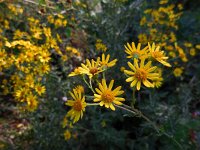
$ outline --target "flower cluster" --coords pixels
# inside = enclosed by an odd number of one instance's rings
[[[127,82],[131,82],[130,86],[132,87],[136,87],[137,90],[140,90],[142,82],[146,87],[158,87],[161,85],[161,81],[163,80],[162,76],[161,71],[157,71],[162,68],[160,68],[156,67],[159,65],[155,66],[152,66],[152,62],[153,60],[154,64],[158,62],[159,63],[165,66],[170,67],[172,66],[166,61],[168,58],[164,53],[164,51],[160,50],[160,46],[156,46],[154,42],[151,46],[149,42],[148,44],[149,45],[141,49],[141,44],[140,42],[137,46],[137,49],[134,42],[133,43],[132,41],[131,46],[128,42],[125,46],[125,51],[128,55],[127,58],[132,58],[134,63],[128,62],[128,66],[129,66],[131,70],[124,70],[124,73],[129,76],[128,77],[126,80]]]
[[[181,62],[186,63],[184,62],[188,62],[188,59],[193,57],[197,54],[197,49],[199,49],[199,44],[195,45],[189,42],[185,41],[182,42],[178,41],[177,33],[176,32],[179,28],[178,24],[177,22],[182,14],[183,6],[181,3],[174,5],[176,4],[172,4],[167,0],[159,0],[159,6],[161,7],[153,8],[149,8],[144,11],[144,15],[141,19],[140,21],[140,25],[143,30],[141,31],[143,32],[138,35],[139,42],[143,43],[154,42],[158,43],[158,45],[162,46],[166,54],[170,57],[177,60],[173,62],[175,68],[182,66]]]
[[[67,100],[66,105],[71,107],[66,116],[74,123],[78,121],[82,117],[86,107],[88,106],[95,105],[106,106],[104,107],[109,108],[114,111],[117,107],[122,106],[125,99],[120,96],[124,93],[121,86],[113,88],[114,82],[112,79],[109,83],[106,81],[105,74],[107,70],[116,65],[117,59],[111,60],[110,62],[110,54],[103,54],[95,60],[93,59],[86,59],[86,62],[81,64],[80,66],[75,68],[68,76],[70,77],[75,76],[81,76],[88,87],[93,92],[93,96],[84,96],[84,90],[80,90],[77,87],[73,89],[73,93],[69,92],[73,100]],[[124,68],[123,71],[127,77],[126,81],[129,82],[131,87],[137,87],[134,89],[140,90],[143,85],[149,88],[160,87],[163,81],[162,74],[162,70],[160,66],[172,67],[167,61],[168,57],[165,55],[164,51],[160,50],[160,46],[153,44],[148,43],[147,47],[141,48],[141,42],[136,46],[134,42],[130,44],[125,45],[125,52],[130,60],[133,60],[133,62],[129,61],[128,64],[130,70]],[[91,98],[93,99],[93,103],[86,102]],[[94,85],[97,88],[93,88]]]
[[[6,11],[5,16],[0,16],[0,73],[3,78],[0,82],[1,82],[1,87],[4,95],[12,94],[19,105],[23,110],[27,110],[34,111],[38,107],[39,99],[45,94],[46,90],[44,83],[47,74],[49,74],[51,70],[51,66],[52,56],[60,56],[63,60],[67,60],[75,55],[80,57],[80,52],[69,43],[63,43],[62,38],[60,32],[67,24],[67,20],[64,16],[60,14],[52,15],[48,16],[44,23],[42,19],[38,19],[27,12],[25,18],[23,12],[26,11],[20,4],[16,5],[13,3],[5,3]],[[20,19],[25,21],[19,25],[23,26],[25,27],[19,27],[15,30],[15,24],[18,24],[19,20]],[[66,50],[63,50],[62,47],[66,47]],[[68,44],[70,44],[70,49],[68,45]]]

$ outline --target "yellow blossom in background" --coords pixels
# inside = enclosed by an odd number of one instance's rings
[[[182,67],[178,68],[178,67],[174,69],[173,73],[175,77],[180,77],[181,76],[183,72],[183,68]]]
[[[161,4],[167,4],[168,2],[168,0],[162,0],[158,3]]]
[[[67,52],[69,52],[70,56],[75,56],[73,55],[80,56],[80,52],[78,51],[79,50],[73,47],[67,46],[66,49]]]
[[[162,77],[162,69],[160,68],[158,68],[154,71],[159,74],[159,77],[157,79],[153,80],[153,83],[156,88],[162,87],[161,86],[162,84],[164,79]]]
[[[85,91],[83,86],[81,85],[77,85],[74,89],[79,93],[84,93],[84,91]]]
[[[139,34],[138,37],[140,43],[147,44],[148,43],[148,39],[146,34]]]
[[[35,90],[38,94],[40,96],[45,93],[46,90],[44,86],[43,86],[38,83],[39,84],[36,84],[34,88],[35,88]]]
[[[100,50],[104,52],[108,51],[107,50],[107,46],[101,42],[103,41],[99,39],[96,41],[96,42],[95,46],[97,51],[101,51]]]
[[[200,49],[200,44],[196,44],[198,45],[194,46],[198,49]]]
[[[146,51],[148,48],[148,46],[147,46],[142,49],[141,48],[141,43],[138,43],[137,48],[136,47],[134,41],[133,43],[132,41],[131,46],[128,42],[126,47],[126,45],[124,45],[126,50],[124,51],[128,54],[127,58],[137,58],[141,59],[142,57],[146,56]]]
[[[29,111],[33,111],[37,109],[38,105],[38,102],[37,97],[31,94],[28,94],[27,99],[26,97],[27,104],[27,108]]]
[[[120,71],[123,72],[124,72],[125,68],[126,67],[121,66],[123,67],[120,67]]]
[[[71,137],[71,132],[69,130],[65,130],[64,134],[64,138],[66,141],[70,139]]]
[[[120,105],[122,105],[122,101],[125,101],[125,99],[120,97],[117,97],[125,92],[121,90],[121,86],[119,86],[113,90],[112,90],[114,82],[114,80],[110,80],[112,81],[110,82],[108,87],[105,79],[102,79],[102,81],[98,86],[100,87],[95,89],[97,93],[98,94],[94,94],[94,102],[99,102],[100,107],[101,106],[105,105],[106,108],[112,108],[110,109],[115,110],[115,108],[113,104]]]
[[[124,73],[130,76],[126,79],[126,82],[131,82],[130,86],[132,87],[136,86],[136,89],[139,90],[140,90],[142,82],[146,87],[154,87],[153,81],[158,79],[159,78],[159,74],[153,72],[155,71],[157,67],[155,66],[152,67],[151,65],[151,61],[147,61],[149,62],[146,64],[145,63],[145,59],[142,59],[139,65],[137,59],[134,59],[134,64],[128,62],[128,66],[132,69],[132,71],[128,70],[124,70]]]
[[[184,42],[184,46],[189,48],[193,46],[192,43],[188,42]]]
[[[196,54],[196,50],[193,48],[192,47],[189,51],[189,52],[191,56],[195,56]]]
[[[155,46],[155,43],[153,43],[151,47],[150,43],[148,43],[150,54],[152,58],[153,58],[162,64],[168,67],[172,67],[171,66],[168,62],[165,61],[169,58],[165,56],[164,51],[160,51],[160,46]]]
[[[73,94],[71,91],[70,94],[73,99],[71,100],[67,100],[66,104],[65,102],[66,105],[71,107],[70,111],[68,111],[67,116],[69,116],[72,121],[73,119],[73,123],[77,122],[79,119],[83,117],[83,113],[85,110],[86,105],[87,107],[87,103],[85,102],[85,98],[80,91],[75,91],[77,90],[73,89]]]

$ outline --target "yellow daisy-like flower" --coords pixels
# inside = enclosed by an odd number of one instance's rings
[[[46,90],[45,87],[38,83],[38,84],[35,85],[35,90],[38,94],[40,96],[44,93],[45,93]]]
[[[96,75],[100,73],[101,72],[102,72],[101,68],[100,67],[100,59],[98,56],[97,61],[94,61],[93,58],[90,62],[87,58],[86,63],[86,65],[82,63],[81,66],[83,67],[79,67],[80,72],[81,74],[85,74],[89,76],[89,78],[91,78]]]
[[[157,78],[157,79],[153,81],[154,86],[157,88],[161,87],[163,80],[162,76],[162,72],[161,68],[157,68],[155,71],[159,74],[159,78]]]
[[[65,140],[68,141],[71,137],[71,132],[69,130],[65,130],[64,135]]]
[[[151,73],[156,70],[157,67],[155,66],[151,67],[151,61],[149,61],[146,65],[144,64],[145,60],[146,59],[142,59],[140,63],[140,65],[138,65],[138,60],[136,59],[134,59],[134,66],[132,63],[128,62],[128,66],[134,71],[126,70],[124,70],[124,73],[131,76],[126,79],[126,82],[131,82],[130,86],[132,86],[130,87],[136,86],[137,90],[140,90],[141,86],[141,82],[142,83],[147,87],[154,87],[154,84],[148,80],[152,80],[151,81],[158,79],[159,78],[159,74],[157,73]]]
[[[79,75],[81,74],[80,69],[80,67],[76,67],[78,68],[75,68],[73,72],[72,72],[68,75],[69,77]]]
[[[171,66],[168,62],[165,61],[169,58],[165,56],[164,51],[160,51],[160,46],[158,46],[156,47],[154,42],[151,47],[150,43],[148,43],[148,45],[151,57],[153,58],[162,64],[168,67],[172,67]]]
[[[84,93],[84,87],[81,85],[77,85],[75,88],[75,89],[78,93],[81,92],[79,93]]]
[[[181,76],[183,72],[183,68],[182,67],[178,68],[178,67],[174,69],[173,73],[175,77],[180,77]]]
[[[112,67],[116,64],[117,60],[118,59],[115,59],[109,62],[110,57],[109,53],[106,57],[104,53],[103,52],[102,56],[102,60],[100,62],[101,67],[104,68]]]
[[[85,110],[86,105],[87,107],[87,103],[85,102],[85,98],[86,97],[82,96],[82,93],[77,91],[74,88],[73,90],[73,94],[71,91],[70,94],[72,96],[73,100],[69,100],[65,103],[67,106],[71,106],[72,107],[70,111],[67,113],[67,117],[68,115],[72,121],[73,119],[73,123],[77,122],[81,117],[82,119],[83,113]]]
[[[141,57],[146,55],[146,51],[148,48],[148,46],[144,47],[146,48],[141,49],[141,43],[138,43],[137,48],[136,47],[134,42],[132,42],[131,46],[128,42],[126,47],[126,45],[124,45],[126,49],[125,51],[129,56],[126,57],[129,58],[141,58]]]
[[[105,79],[102,79],[102,83],[99,83],[99,88],[97,88],[95,89],[98,94],[94,94],[94,102],[99,102],[100,107],[101,106],[105,105],[106,108],[112,108],[110,109],[115,110],[115,108],[113,104],[122,105],[122,102],[120,101],[125,101],[125,99],[120,97],[116,97],[124,93],[125,92],[121,90],[121,86],[119,86],[113,90],[112,89],[114,82],[114,80],[111,80],[110,84],[109,82],[109,86],[107,86],[106,81]]]

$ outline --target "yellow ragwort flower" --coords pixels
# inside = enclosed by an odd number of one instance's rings
[[[109,62],[110,57],[109,53],[106,57],[104,53],[103,52],[102,56],[102,60],[100,62],[101,67],[104,69],[111,67],[112,67],[116,64],[117,60],[118,59],[115,59]]]
[[[138,43],[137,48],[136,47],[134,42],[132,42],[131,46],[128,42],[126,47],[126,45],[124,45],[126,49],[125,51],[129,56],[126,57],[129,58],[140,58],[141,59],[143,55],[144,57],[146,55],[146,51],[148,48],[148,46],[144,47],[146,48],[141,49],[141,43]]]
[[[79,90],[79,92],[74,89],[73,90],[73,94],[71,91],[70,94],[73,99],[74,100],[67,100],[67,102],[65,103],[67,106],[71,106],[72,107],[70,111],[67,113],[67,117],[68,115],[72,121],[73,119],[73,123],[77,122],[81,117],[82,119],[83,113],[85,110],[86,105],[87,107],[87,103],[85,102],[85,98]]]
[[[152,73],[157,67],[155,66],[151,67],[151,61],[149,61],[146,65],[144,64],[145,60],[146,59],[142,59],[140,63],[140,65],[138,65],[138,60],[136,59],[134,59],[134,64],[133,64],[129,62],[128,61],[128,65],[133,71],[128,70],[124,70],[124,73],[131,76],[126,79],[126,82],[131,82],[130,86],[132,86],[130,87],[136,86],[137,90],[140,90],[141,86],[141,82],[142,83],[147,87],[154,87],[154,84],[148,80],[152,80],[151,81],[158,79],[159,78],[159,74],[157,73]]]
[[[81,74],[80,69],[80,67],[76,67],[78,68],[75,68],[73,72],[72,72],[68,75],[69,77],[79,75]]]
[[[84,87],[81,85],[77,85],[74,89],[79,93],[84,93]]]
[[[160,51],[160,46],[155,46],[155,43],[153,43],[151,47],[150,43],[148,43],[149,50],[150,52],[150,56],[162,64],[168,67],[172,67],[171,66],[168,62],[165,61],[169,58],[165,56],[164,51]]]
[[[71,132],[69,130],[65,130],[64,135],[64,137],[66,141],[70,139],[71,137]]]
[[[183,67],[179,68],[178,67],[174,69],[173,73],[175,77],[180,77],[181,76],[183,72],[183,68],[181,68]]]
[[[86,65],[82,63],[81,66],[83,66],[79,68],[81,74],[85,74],[89,76],[89,78],[91,78],[96,75],[100,73],[101,71],[102,73],[102,70],[99,65],[100,63],[100,59],[98,56],[97,61],[94,61],[93,58],[90,62],[87,58],[86,63]]]
[[[36,84],[34,88],[35,88],[35,90],[39,96],[40,96],[45,93],[46,90],[44,86],[43,86],[39,83],[37,84]]]
[[[100,107],[101,106],[105,105],[106,108],[112,108],[110,109],[115,110],[115,108],[113,104],[120,105],[122,105],[122,102],[120,101],[125,101],[125,99],[120,97],[116,97],[124,93],[125,92],[121,90],[121,86],[119,86],[113,90],[112,89],[114,82],[114,80],[111,80],[110,84],[109,82],[109,86],[107,86],[106,81],[105,79],[102,79],[102,83],[99,83],[99,88],[97,88],[95,89],[98,94],[94,94],[94,102],[99,102]]]

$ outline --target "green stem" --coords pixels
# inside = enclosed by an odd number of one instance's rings
[[[89,81],[90,87],[93,93],[95,93],[94,89],[93,88],[91,78]]]
[[[90,83],[87,82],[84,75],[83,74],[83,79],[86,84],[91,90],[94,94],[95,92],[92,86],[91,80],[90,78]]]
[[[91,96],[85,95],[85,97],[93,99],[94,97],[95,96]]]
[[[136,89],[137,88],[133,87],[133,91],[132,96],[133,99],[132,100],[131,106],[133,109],[136,102],[136,98],[135,95]]]
[[[99,105],[99,103],[87,103],[87,106],[95,106]]]
[[[103,79],[106,79],[105,75],[105,71],[103,71]]]

